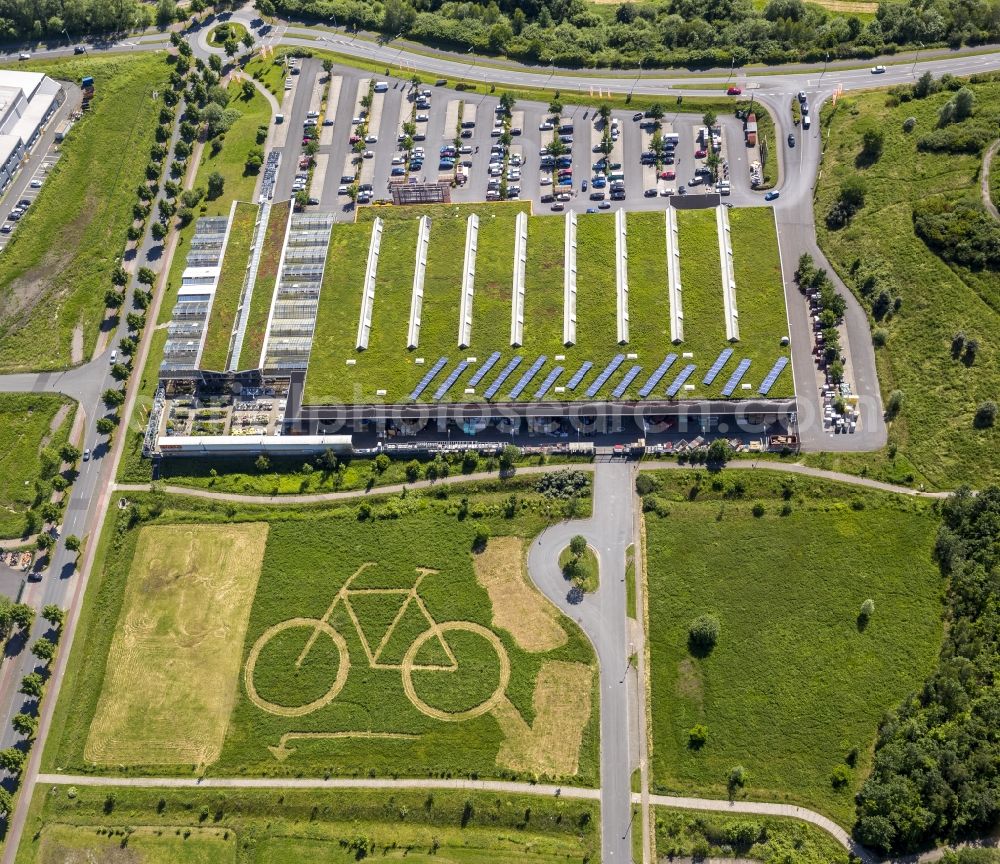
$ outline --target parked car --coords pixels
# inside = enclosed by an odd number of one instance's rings
[[[611,205],[609,201],[603,200],[598,204],[598,209],[604,210],[609,209]]]
[[[641,112],[637,112],[633,115],[632,120],[635,121],[641,121],[643,118],[643,113]]]
[[[657,197],[658,192],[656,188],[648,188],[644,190],[644,197],[653,198]]]
[[[556,202],[552,204],[550,209],[554,212],[560,212],[565,209],[565,205],[560,202]]]
[[[741,87],[735,86],[730,86],[727,90],[727,95],[741,95],[742,91]]]

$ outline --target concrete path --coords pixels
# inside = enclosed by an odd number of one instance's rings
[[[539,588],[561,611],[580,625],[594,646],[600,666],[600,705],[602,856],[603,864],[625,864],[631,860],[631,810],[629,802],[631,784],[630,735],[641,735],[639,717],[630,718],[630,703],[626,683],[629,651],[626,628],[625,552],[633,537],[632,514],[633,462],[596,462],[593,515],[590,519],[561,522],[543,531],[530,548],[528,556],[528,573]],[[569,602],[569,586],[558,564],[559,556],[576,533],[584,536],[599,558],[600,587],[577,603]]]
[[[984,155],[981,176],[981,192],[984,205],[993,218],[1000,222],[1000,212],[995,204],[994,204],[990,194],[990,178],[991,164],[994,157],[1000,147],[1000,138],[990,146]]]

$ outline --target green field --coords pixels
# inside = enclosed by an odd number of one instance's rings
[[[201,359],[201,368],[216,371],[226,371],[234,324],[241,301],[259,207],[255,204],[237,203],[230,223],[228,236],[221,265],[219,278],[213,298]]]
[[[271,207],[265,235],[242,346],[239,367],[243,369],[258,368],[261,358],[269,315],[277,281],[281,252],[284,243],[291,211],[291,202],[280,202]]]
[[[45,755],[60,766],[92,771],[88,742],[99,697],[122,672],[106,658],[125,656],[111,641],[125,616],[122,595],[135,596],[137,542],[143,542],[139,527],[267,521],[270,526],[242,653],[238,691],[219,758],[206,768],[211,773],[374,775],[545,776],[593,785],[597,778],[596,682],[590,645],[571,621],[556,617],[558,639],[540,648],[519,632],[517,623],[535,609],[550,610],[538,593],[514,590],[525,581],[520,554],[504,591],[483,582],[470,551],[477,529],[484,528],[503,547],[503,538],[528,538],[564,513],[564,502],[534,492],[534,481],[527,477],[327,507],[284,509],[213,505],[194,499],[142,494],[108,521],[85,606],[87,641],[77,645],[57,709],[63,734]],[[141,756],[142,729],[137,726],[129,740],[131,758],[119,754],[116,764],[131,772],[190,772],[192,762],[151,766]],[[163,546],[157,568],[199,570],[200,560],[176,561]],[[179,674],[190,658],[163,656],[164,675]],[[167,616],[181,621],[192,601],[180,598]],[[204,678],[222,675],[218,660],[203,661]],[[428,627],[431,619],[441,625],[441,640]],[[570,694],[559,688],[565,681],[575,682]],[[181,640],[187,652],[193,637]],[[517,615],[506,607],[518,602]]]
[[[87,113],[67,137],[61,157],[0,258],[0,371],[62,368],[72,364],[73,331],[80,327],[84,359],[88,359],[95,345],[113,270],[121,261],[136,199],[136,188],[142,181],[162,101],[150,98],[154,90],[163,93],[170,68],[160,55],[113,56],[19,64],[18,69],[44,72],[56,78],[78,82],[82,75],[93,75],[96,94]]]
[[[883,714],[923,682],[937,655],[942,634],[941,581],[932,557],[937,521],[930,503],[853,491],[837,485],[735,471],[713,476],[703,472],[662,472],[654,476],[662,488],[644,501],[663,516],[646,513],[652,686],[653,779],[657,791],[725,797],[730,769],[742,764],[750,776],[744,791],[751,800],[789,801],[808,806],[849,825],[854,815],[853,793],[868,773],[876,730]],[[701,614],[714,614],[722,625],[715,649],[702,658],[691,653],[687,643],[688,625]],[[688,732],[697,723],[708,727],[707,743],[698,749],[689,745]],[[860,607],[870,597],[876,609],[866,627],[859,619]],[[833,769],[851,762],[844,785],[834,789]]]
[[[886,347],[875,350],[883,400],[896,388],[904,392],[904,408],[889,426],[889,453],[906,457],[918,481],[945,488],[967,483],[977,486],[1000,479],[997,429],[975,429],[972,420],[978,404],[996,398],[1000,385],[1000,295],[996,271],[975,272],[945,263],[914,234],[913,206],[934,195],[950,201],[980,200],[981,155],[924,152],[917,149],[916,140],[935,129],[942,104],[955,94],[948,91],[888,108],[884,91],[848,97],[823,113],[824,135],[830,134],[815,204],[818,239],[830,261],[848,285],[857,290],[851,269],[877,274],[882,284],[903,301],[893,318],[876,323],[887,335]],[[867,185],[865,204],[849,226],[836,232],[826,229],[824,219],[844,178],[859,173]],[[977,123],[989,122],[1000,106],[1000,83],[975,84]],[[873,128],[885,133],[881,159],[859,171],[855,165],[864,132]],[[970,366],[951,356],[951,340],[961,330],[981,343],[978,359]],[[909,134],[901,129],[908,116],[916,119],[915,129]]]
[[[578,220],[576,345],[563,346],[563,266],[565,219],[549,216],[528,217],[524,339],[521,349],[509,347],[516,204],[427,207],[432,219],[418,349],[406,350],[417,231],[413,210],[405,208],[363,209],[358,224],[334,227],[305,392],[306,404],[379,401],[375,391],[385,389],[387,401],[404,401],[430,365],[439,357],[484,359],[496,350],[504,353],[495,370],[481,382],[476,395],[466,395],[460,378],[444,399],[482,402],[484,390],[509,359],[519,355],[523,360],[495,397],[503,400],[535,357],[543,355],[549,360],[518,398],[529,402],[546,374],[560,364],[565,370],[554,386],[564,385],[585,359],[595,364],[583,387],[620,351],[635,353],[643,369],[623,397],[634,400],[646,379],[672,349],[694,354],[692,362],[705,372],[726,345],[715,211],[680,212],[685,328],[685,343],[670,345],[664,214],[635,212],[628,217],[630,339],[626,347],[617,345],[614,219],[608,214],[584,214]],[[789,349],[779,346],[787,326],[773,215],[766,209],[752,209],[732,220],[740,316],[745,325],[737,357],[751,357],[761,380],[775,360]],[[369,346],[366,351],[354,351],[371,218],[386,216],[383,249],[394,251],[380,256]],[[458,349],[458,308],[467,219],[473,211],[480,216],[471,344],[467,350]],[[706,391],[699,384],[690,397],[718,396],[728,377],[723,373]],[[786,373],[769,395],[778,397],[792,395],[792,376]],[[545,399],[580,399],[580,392],[557,393],[553,388]],[[444,371],[420,398],[429,402]],[[613,377],[605,396],[627,371],[627,366]]]
[[[744,815],[733,815],[714,813],[700,813],[664,807],[653,807],[652,811],[655,822],[655,848],[658,856],[681,857],[723,857],[730,855],[768,862],[788,861],[797,864],[848,864],[850,859],[846,850],[826,832],[816,826],[793,819]]]
[[[59,466],[58,448],[67,441],[73,418],[71,399],[56,395],[0,393],[0,538],[21,537],[29,528],[27,512],[31,507],[47,501],[52,490],[51,480]],[[58,416],[62,419],[53,430],[53,424]],[[59,412],[65,406],[67,410]]]
[[[16,864],[64,864],[88,861],[97,864],[203,864],[234,861],[244,864],[302,864],[319,861],[341,864],[365,859],[416,862],[420,864],[487,864],[498,860],[540,864],[563,864],[593,860],[599,849],[599,802],[537,796],[412,789],[385,791],[357,790],[243,790],[237,792],[120,788],[110,791],[85,787],[78,788],[45,786],[35,794]],[[50,854],[55,846],[95,856],[75,858]]]

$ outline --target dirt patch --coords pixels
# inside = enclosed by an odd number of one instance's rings
[[[78,323],[74,328],[72,333],[71,350],[71,363],[75,365],[83,363],[84,357],[84,334],[82,324]]]
[[[547,661],[541,666],[532,698],[535,711],[535,723],[529,727],[514,706],[506,698],[498,705],[494,712],[505,738],[497,756],[497,765],[511,770],[558,776],[572,776],[578,772],[579,754],[584,731],[590,716],[593,671],[584,664],[562,661]]]
[[[700,670],[691,658],[684,658],[678,665],[676,688],[677,695],[689,701],[701,712],[703,703],[703,684]]]
[[[63,405],[57,411],[50,424],[48,432],[43,438],[39,446],[39,454],[45,448],[49,446],[53,436],[57,433],[65,421],[71,408],[71,405]]]
[[[147,526],[140,532],[128,580],[119,625],[112,642],[103,687],[83,754],[89,762],[118,765],[191,764],[201,767],[218,759],[237,690],[239,665],[246,628],[260,570],[268,531],[266,522],[235,525]]]
[[[812,0],[818,5],[828,10],[837,12],[875,14],[878,10],[878,3],[874,2],[862,2],[862,0]]]
[[[557,620],[558,612],[528,581],[525,571],[523,541],[516,537],[498,537],[490,540],[485,550],[474,556],[474,567],[477,580],[488,592],[493,610],[492,626],[508,631],[522,650],[538,654],[553,650],[567,643],[567,635]]]

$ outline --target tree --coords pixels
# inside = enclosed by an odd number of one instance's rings
[[[998,415],[998,407],[996,401],[988,400],[979,404],[975,413],[974,422],[975,427],[981,429],[990,428],[994,426]]]
[[[245,48],[249,51],[253,49],[254,45],[254,39],[251,33],[248,30],[242,37],[240,41]]]
[[[38,717],[24,713],[18,713],[12,719],[13,728],[19,733],[29,738],[33,738],[36,735],[38,726]]]
[[[587,549],[587,543],[586,538],[581,535],[575,535],[571,538],[570,545],[570,551],[574,556],[579,557],[585,553]]]
[[[10,615],[12,623],[19,628],[25,631],[30,630],[33,625],[35,618],[35,610],[30,606],[23,603],[15,603],[10,610]]]
[[[270,468],[270,461],[267,455],[262,453],[256,458],[255,465],[256,469],[261,473],[267,472]]]
[[[472,548],[474,553],[478,554],[484,551],[488,545],[489,537],[488,531],[484,528],[481,527],[477,529],[473,539]]]
[[[975,104],[975,94],[967,87],[961,87],[953,98],[952,103],[954,107],[954,118],[958,121],[964,120],[972,115]]]
[[[156,22],[159,27],[165,28],[171,24],[175,20],[177,13],[177,8],[174,0],[158,0],[156,12]]]
[[[250,101],[253,97],[256,89],[251,79],[245,79],[241,86],[241,96],[243,100]]]
[[[901,390],[895,389],[890,393],[886,407],[886,414],[891,419],[898,415],[902,408],[904,403],[904,395]]]
[[[704,126],[709,127],[715,126],[717,122],[717,116],[716,112],[712,110],[708,110],[703,115],[702,120]]]
[[[737,765],[732,768],[727,779],[727,787],[730,799],[735,798],[736,793],[745,786],[748,780],[748,773],[742,765]]]
[[[419,462],[415,458],[405,465],[405,473],[406,477],[409,482],[415,482],[420,478],[421,467]]]
[[[388,34],[405,33],[409,31],[416,19],[416,12],[412,6],[402,0],[385,0],[383,16],[381,26],[382,31]]]
[[[515,470],[516,462],[520,456],[520,450],[516,445],[508,444],[502,448],[499,460],[500,470],[502,474],[512,474]]]
[[[102,435],[110,435],[114,432],[116,425],[114,421],[108,417],[101,417],[96,422],[95,427],[97,432]]]
[[[62,627],[64,623],[66,615],[66,611],[54,604],[46,604],[42,610],[42,617],[46,620],[54,627],[58,629]]]
[[[214,171],[209,176],[207,180],[207,196],[209,200],[214,200],[222,195],[225,183],[225,179],[221,173]]]
[[[384,474],[391,462],[390,458],[386,453],[381,453],[376,456],[373,464],[375,471],[379,474]]]
[[[211,69],[217,73],[221,72],[223,66],[222,59],[216,54],[212,54],[209,58],[209,65]]]
[[[40,673],[32,672],[25,676],[22,680],[19,692],[30,697],[39,698],[42,694],[44,686],[44,681]]]
[[[688,635],[689,647],[697,656],[705,656],[713,650],[718,640],[722,628],[718,618],[712,615],[704,614],[695,619],[689,627]]]
[[[261,149],[254,147],[249,152],[245,164],[245,173],[248,175],[255,175],[259,172],[263,164],[264,157]]]
[[[47,664],[51,662],[55,654],[55,643],[44,637],[37,640],[32,646],[32,653]]]
[[[167,226],[158,221],[152,224],[151,229],[151,234],[154,240],[161,241],[165,238],[168,232]]]
[[[560,115],[564,107],[562,103],[557,99],[553,99],[549,105],[549,113],[554,116]]]
[[[64,462],[71,465],[77,462],[81,455],[80,450],[71,444],[64,444],[59,451],[59,458]]]
[[[0,750],[0,767],[14,775],[20,774],[27,756],[24,751],[15,747],[10,747]]]
[[[723,438],[717,438],[710,444],[707,452],[706,461],[708,465],[715,467],[723,467],[732,455],[732,449],[728,442]]]
[[[124,301],[124,295],[117,288],[110,288],[105,293],[105,306],[109,309],[120,309]]]
[[[852,213],[857,210],[863,207],[865,202],[866,188],[864,180],[860,176],[852,175],[844,179],[841,184],[840,191],[840,201],[845,204],[850,208]]]
[[[224,41],[223,48],[224,52],[230,59],[238,53],[239,45],[235,39],[230,38]]]
[[[834,789],[843,789],[847,787],[851,778],[850,770],[846,764],[838,764],[834,769],[831,775],[831,784]]]
[[[875,605],[873,599],[869,598],[864,601],[859,612],[859,620],[866,623],[874,613],[875,609]]]
[[[884,132],[880,129],[869,129],[864,132],[863,139],[862,156],[864,161],[870,164],[876,162],[882,154],[884,146]]]
[[[141,314],[133,312],[129,312],[126,317],[126,321],[129,331],[136,332],[142,330],[145,324],[145,316]]]
[[[70,551],[79,552],[82,546],[82,542],[78,536],[73,534],[71,534],[66,536],[64,542],[66,548]]]
[[[10,815],[13,805],[13,797],[11,792],[6,789],[0,788],[0,813]]]
[[[102,399],[106,407],[110,409],[121,406],[125,400],[125,394],[123,390],[112,388],[108,388],[102,395]]]

